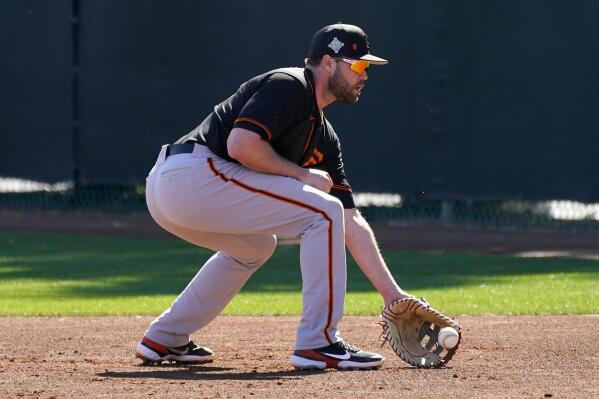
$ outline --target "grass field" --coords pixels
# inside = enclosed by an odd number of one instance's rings
[[[184,287],[211,253],[178,240],[156,240],[113,237],[81,236],[0,232],[0,315],[156,315],[164,310]],[[561,258],[529,259],[505,256],[447,253],[386,251],[384,255],[394,275],[402,287],[417,296],[423,296],[438,309],[449,314],[599,314],[599,261]],[[279,246],[273,258],[258,271],[224,312],[230,315],[292,315],[301,313],[301,281],[297,246]],[[378,314],[382,301],[352,260],[348,256],[348,294],[346,298],[346,314],[355,315]]]

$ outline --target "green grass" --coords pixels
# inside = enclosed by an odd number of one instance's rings
[[[0,315],[157,315],[166,308],[194,275],[211,253],[178,240],[158,240],[106,237],[0,232]],[[531,259],[503,256],[425,252],[404,252],[386,251],[384,255],[394,275],[402,287],[417,296],[423,296],[438,309],[449,314],[599,314],[599,261],[561,258]],[[280,246],[271,260],[258,271],[223,313],[233,315],[296,315],[301,313],[301,280],[298,261],[298,248],[294,246]],[[357,315],[378,314],[382,300],[349,257],[346,314]]]

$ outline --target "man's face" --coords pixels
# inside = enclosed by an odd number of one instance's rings
[[[341,60],[334,60],[337,63],[335,73],[329,78],[328,85],[330,91],[338,101],[353,104],[357,102],[367,79],[368,79],[368,75],[366,71],[360,74],[357,73],[351,70],[351,65]]]

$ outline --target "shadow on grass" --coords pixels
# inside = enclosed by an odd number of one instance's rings
[[[62,297],[96,297],[133,296],[162,294],[177,295],[213,253],[178,240],[140,240],[116,237],[101,237],[16,233],[0,233],[0,281],[7,284],[15,280],[28,280],[54,282],[75,282],[70,286],[58,286],[53,292]],[[493,279],[514,277],[524,275],[599,273],[599,261],[561,258],[527,259],[507,256],[425,252],[389,252],[383,254],[393,274],[401,283],[403,288],[410,290],[477,285],[488,282]],[[274,255],[250,280],[244,288],[243,292],[301,291],[301,277],[299,267],[299,249],[295,246],[284,246],[278,248]],[[348,292],[372,291],[372,286],[348,255]]]

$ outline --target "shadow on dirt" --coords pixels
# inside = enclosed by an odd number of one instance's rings
[[[117,378],[141,378],[146,379],[150,378],[170,380],[276,380],[285,379],[290,380],[299,379],[311,375],[321,375],[327,371],[312,371],[284,370],[268,372],[261,372],[256,370],[235,372],[233,368],[206,366],[187,366],[183,368],[179,365],[164,365],[156,367],[143,367],[143,370],[135,371],[109,371],[95,374],[100,377]]]

